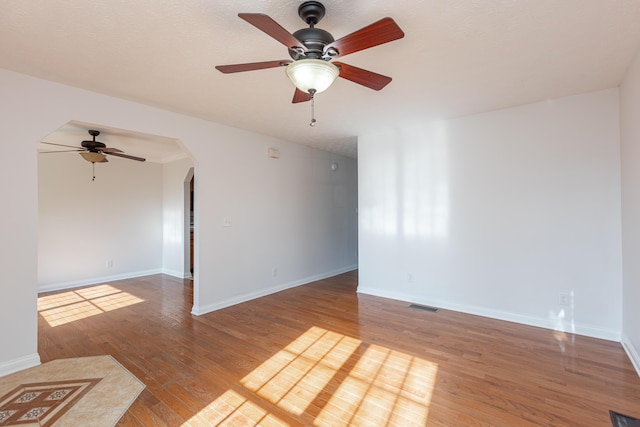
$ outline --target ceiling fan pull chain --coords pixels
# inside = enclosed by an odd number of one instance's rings
[[[92,168],[93,174],[92,181],[95,181],[95,162],[92,162]]]
[[[314,89],[310,89],[309,92],[311,96],[311,120],[309,124],[312,128],[316,125],[315,112],[315,99],[314,94],[315,96],[316,90]]]

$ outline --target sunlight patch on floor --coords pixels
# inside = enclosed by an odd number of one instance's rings
[[[42,296],[38,298],[38,312],[52,327],[57,326],[81,319],[111,311],[120,308],[136,304],[144,301],[144,300],[114,287],[106,284],[50,295]]]
[[[275,426],[286,427],[288,425],[258,405],[248,400],[238,393],[232,390],[228,390],[221,396],[202,410],[182,426],[195,426],[246,425]]]
[[[227,391],[188,421],[185,425],[200,425],[199,422],[207,422],[211,425],[227,424],[232,421],[259,423],[263,425],[287,425],[259,404],[265,400],[294,417],[312,417],[315,425],[336,426],[357,424],[394,425],[424,425],[427,421],[430,402],[438,370],[437,364],[385,347],[363,343],[357,339],[318,327],[312,327],[307,331],[239,381],[246,392]],[[255,393],[256,399],[250,400]]]
[[[243,385],[263,398],[295,415],[303,413],[314,401],[336,373],[351,356],[360,344],[359,340],[317,327],[313,327],[240,381]]]
[[[377,425],[425,425],[438,368],[437,364],[380,346],[370,345],[334,393],[316,419],[316,425],[335,425],[338,419],[342,425],[360,424],[365,421]]]

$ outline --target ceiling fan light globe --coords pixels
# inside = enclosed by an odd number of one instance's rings
[[[106,158],[105,154],[94,152],[81,152],[80,155],[86,160],[93,163],[99,162],[103,162]]]
[[[302,59],[294,62],[288,65],[285,70],[288,77],[297,88],[305,93],[309,93],[313,90],[317,93],[323,92],[331,86],[339,74],[339,70],[337,66],[327,61],[319,59]]]

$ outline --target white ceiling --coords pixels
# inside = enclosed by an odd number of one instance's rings
[[[116,1],[112,0],[0,0],[0,67],[54,81],[155,106],[355,157],[357,136],[381,126],[449,118],[617,86],[640,45],[640,0],[323,0],[328,13],[318,26],[330,32],[337,39],[386,16],[393,17],[405,33],[406,38],[340,58],[343,62],[393,77],[393,81],[379,93],[342,79],[316,98],[317,127],[309,127],[310,103],[291,104],[294,88],[281,68],[224,75],[213,68],[217,65],[287,59],[287,48],[236,16],[238,12],[266,13],[291,32],[306,26],[297,15],[298,0],[161,0]]]

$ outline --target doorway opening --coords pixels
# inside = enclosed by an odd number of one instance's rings
[[[194,246],[195,224],[195,184],[194,169],[192,166],[187,174],[184,181],[184,187],[185,203],[184,207],[185,217],[185,234],[184,244],[185,255],[184,253],[185,264],[188,268],[192,279],[194,278],[195,266]]]

